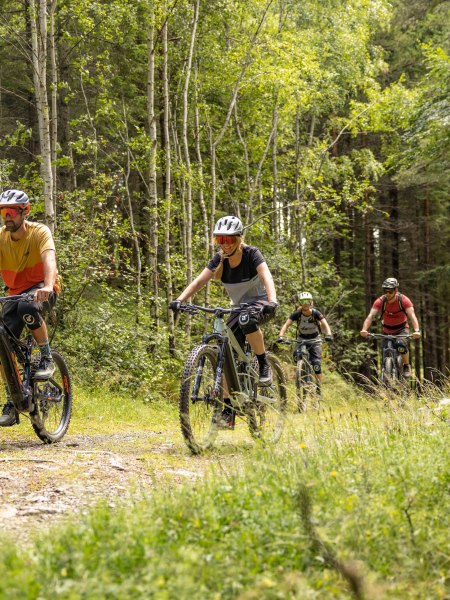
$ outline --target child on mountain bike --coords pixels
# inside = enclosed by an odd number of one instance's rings
[[[272,275],[262,254],[258,248],[246,245],[243,240],[243,224],[237,216],[226,216],[218,220],[213,230],[214,242],[221,247],[197,278],[185,288],[175,301],[170,302],[169,308],[176,312],[179,308],[181,303],[189,299],[213,278],[221,281],[230,297],[232,306],[238,306],[243,303],[249,304],[248,311],[244,311],[237,315],[233,315],[226,321],[243,348],[247,338],[259,362],[259,386],[270,386],[272,382],[272,374],[266,356],[263,334],[259,326],[274,317],[277,307],[276,293]],[[226,420],[231,411],[224,410],[223,419]]]
[[[322,351],[322,343],[321,332],[324,332],[324,337],[327,342],[332,341],[332,333],[329,325],[322,313],[313,307],[313,298],[311,293],[307,292],[302,292],[298,295],[299,303],[297,310],[292,313],[280,330],[279,335],[278,342],[282,342],[284,334],[295,321],[297,324],[297,339],[311,340],[312,343],[308,345],[309,355],[309,359],[314,371],[315,377],[320,384],[323,378],[321,367]],[[299,346],[295,352],[295,357]]]
[[[398,290],[399,286],[398,280],[394,278],[388,278],[383,282],[382,286],[384,294],[375,301],[369,313],[364,322],[360,335],[365,338],[369,335],[368,331],[374,318],[377,314],[381,315],[384,334],[393,335],[409,335],[409,330],[408,318],[410,320],[414,329],[413,338],[420,339],[420,330],[418,320],[416,316],[412,302],[407,296],[400,294]],[[406,378],[411,376],[411,368],[409,360],[409,351],[407,340],[399,340],[397,343],[397,350],[402,357],[403,365],[403,374]],[[383,340],[383,349],[386,345],[388,340]]]

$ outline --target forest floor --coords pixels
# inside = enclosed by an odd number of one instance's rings
[[[46,530],[69,517],[86,512],[101,501],[113,507],[136,498],[148,497],[156,488],[170,490],[183,484],[193,482],[224,458],[224,465],[233,455],[233,467],[252,445],[250,438],[239,441],[245,433],[245,424],[238,425],[236,432],[224,432],[220,454],[213,453],[200,457],[192,456],[186,447],[179,432],[178,423],[174,417],[159,430],[120,431],[113,433],[97,433],[90,435],[71,434],[70,430],[61,442],[51,445],[45,445],[35,436],[29,424],[25,422],[14,428],[5,428],[0,431],[0,529],[4,534],[13,536],[17,541],[26,543],[35,532]]]

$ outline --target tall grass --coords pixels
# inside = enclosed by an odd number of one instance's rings
[[[37,538],[31,550],[21,550],[11,541],[2,545],[0,567],[0,598],[31,598],[97,599],[110,598],[205,599],[346,598],[447,598],[450,591],[450,457],[448,422],[432,409],[418,410],[431,402],[411,399],[405,404],[384,396],[363,398],[336,380],[337,397],[326,393],[321,411],[291,417],[283,442],[273,448],[256,447],[242,458],[240,469],[233,468],[230,455],[219,449],[202,460],[216,464],[206,479],[171,493],[158,491],[115,510],[101,505],[90,513]]]

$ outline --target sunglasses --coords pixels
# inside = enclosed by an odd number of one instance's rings
[[[312,303],[311,299],[300,299],[299,302],[300,304],[305,305],[303,304],[311,305]]]
[[[383,289],[383,292],[386,294],[395,293],[395,290],[391,289]]]
[[[4,207],[0,209],[1,218],[5,219],[9,218],[7,217],[9,216],[11,218],[15,218],[23,213],[23,209],[12,207]]]
[[[220,236],[216,236],[216,239],[217,243],[221,245],[226,244],[234,244],[237,238],[237,236],[222,236],[218,235]]]

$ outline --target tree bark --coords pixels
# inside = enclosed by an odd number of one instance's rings
[[[155,329],[158,325],[158,260],[157,256],[158,246],[158,199],[156,162],[157,158],[157,134],[155,110],[155,67],[154,14],[150,14],[150,22],[147,33],[147,112],[150,146],[148,180],[149,178],[148,195],[148,231],[149,235],[148,254],[148,259],[150,298],[150,315]]]
[[[52,169],[50,119],[50,112],[47,88],[47,42],[48,38],[47,25],[47,0],[28,0],[30,13],[33,78],[35,91],[39,130],[39,137],[41,157],[41,172],[43,180],[43,187],[45,206],[45,221],[51,231],[54,231],[53,170]]]

